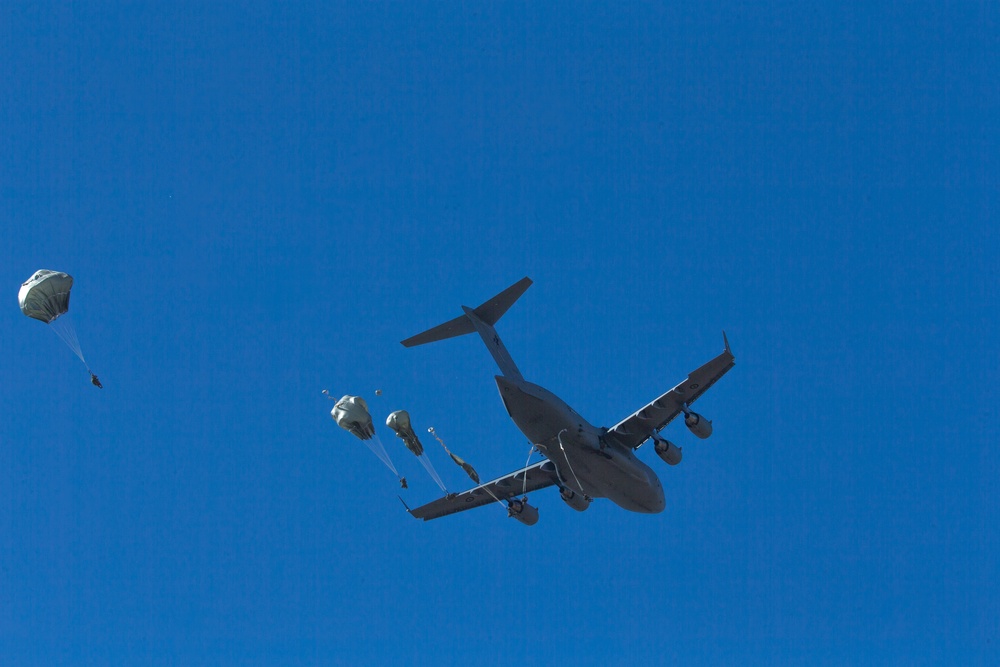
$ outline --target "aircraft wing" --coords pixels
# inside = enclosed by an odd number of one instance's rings
[[[683,411],[682,406],[691,404],[705,392],[736,363],[724,334],[725,351],[689,374],[686,379],[667,392],[617,424],[609,430],[605,437],[613,437],[624,446],[635,449],[642,445],[650,436],[654,429],[659,431]]]
[[[408,511],[412,516],[425,521],[483,506],[498,500],[504,500],[550,486],[558,484],[558,478],[553,464],[546,459],[535,464],[458,494],[452,494]]]

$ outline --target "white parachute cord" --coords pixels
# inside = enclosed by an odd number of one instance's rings
[[[484,484],[476,488],[481,488],[497,502],[500,506],[503,511],[509,515],[508,505],[501,500],[489,489],[488,485]]]
[[[484,490],[505,510],[507,509],[507,505],[502,501],[489,489],[488,485],[482,485],[483,490]]]
[[[86,361],[82,352],[72,321],[68,318],[68,314],[65,314],[49,322],[49,326],[78,357],[85,365],[89,371],[89,366]]]
[[[426,454],[426,452],[417,457],[430,476],[444,493],[448,493],[447,489]]]
[[[530,464],[530,461],[535,450],[534,445],[531,445],[526,462],[524,468],[527,469]],[[527,476],[526,472],[523,476],[522,496],[526,495]]]
[[[566,432],[566,428],[559,432],[557,439],[568,466],[576,481],[578,490],[583,494],[586,495],[586,494],[570,462],[565,450],[562,440],[562,434]]]
[[[428,432],[437,440],[449,455],[451,454],[443,440],[436,434],[435,428],[432,426],[428,428]]]
[[[376,456],[398,477],[400,477],[398,472],[392,463],[377,433],[375,433],[373,437],[363,441]]]

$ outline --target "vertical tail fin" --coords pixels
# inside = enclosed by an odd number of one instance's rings
[[[530,278],[525,277],[496,296],[474,309],[463,306],[464,315],[404,340],[401,344],[408,348],[475,332],[480,334],[504,375],[519,378],[523,378],[493,327],[497,322],[532,283]]]

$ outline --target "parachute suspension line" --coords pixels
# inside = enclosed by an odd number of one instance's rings
[[[377,446],[381,448],[385,457],[384,461],[388,461],[387,465],[399,479],[403,489],[408,488],[405,478],[401,476],[392,464],[388,454],[381,442],[377,433],[375,433],[374,438],[377,442]],[[374,393],[377,397],[381,397],[382,393],[382,389],[376,389]],[[328,390],[323,390],[323,393],[328,395],[332,400],[334,397],[330,396]],[[374,446],[369,445],[369,447],[373,452],[375,451]],[[367,440],[365,444],[369,444]],[[377,451],[375,455],[379,455]],[[380,455],[379,458],[383,458]]]
[[[417,457],[420,462],[431,477],[443,492],[447,494],[448,492],[443,482],[425,453]]]
[[[48,322],[50,327],[76,355],[82,361],[89,371],[89,366],[86,361],[82,352],[72,321],[68,317],[67,313]]]
[[[450,452],[444,442],[437,434],[433,426],[427,429],[430,434],[438,441],[445,450],[447,452],[450,454]]]
[[[565,450],[562,440],[563,433],[565,433],[567,429],[563,429],[558,435],[557,438],[565,460],[577,484],[577,488],[582,494],[586,495],[584,490],[570,462]]]
[[[377,433],[375,433],[373,437],[363,441],[376,456],[398,477],[401,477],[392,463]]]
[[[527,469],[530,464],[530,461],[535,450],[533,443],[529,449],[529,450],[527,459],[524,468]],[[526,494],[527,474],[523,475],[522,496],[525,496]]]
[[[490,489],[488,485],[481,485],[481,488],[497,502],[502,510],[507,513],[508,509],[507,505],[496,496]]]
[[[493,494],[488,487],[484,485],[482,488],[499,504],[501,509],[506,513],[509,511],[507,505]]]

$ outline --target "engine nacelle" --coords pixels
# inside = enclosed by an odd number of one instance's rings
[[[685,424],[694,435],[702,439],[708,438],[712,433],[712,422],[697,413],[689,412],[685,416]]]
[[[560,487],[560,497],[573,509],[580,512],[585,511],[590,505],[591,500],[582,494],[576,492],[566,487]]]
[[[539,516],[538,509],[530,505],[525,501],[516,499],[508,500],[508,516],[516,519],[520,522],[526,525],[533,525],[537,523]]]
[[[657,439],[655,442],[655,450],[658,456],[669,465],[676,465],[680,463],[682,459],[682,449],[678,447],[673,443],[664,439]]]

